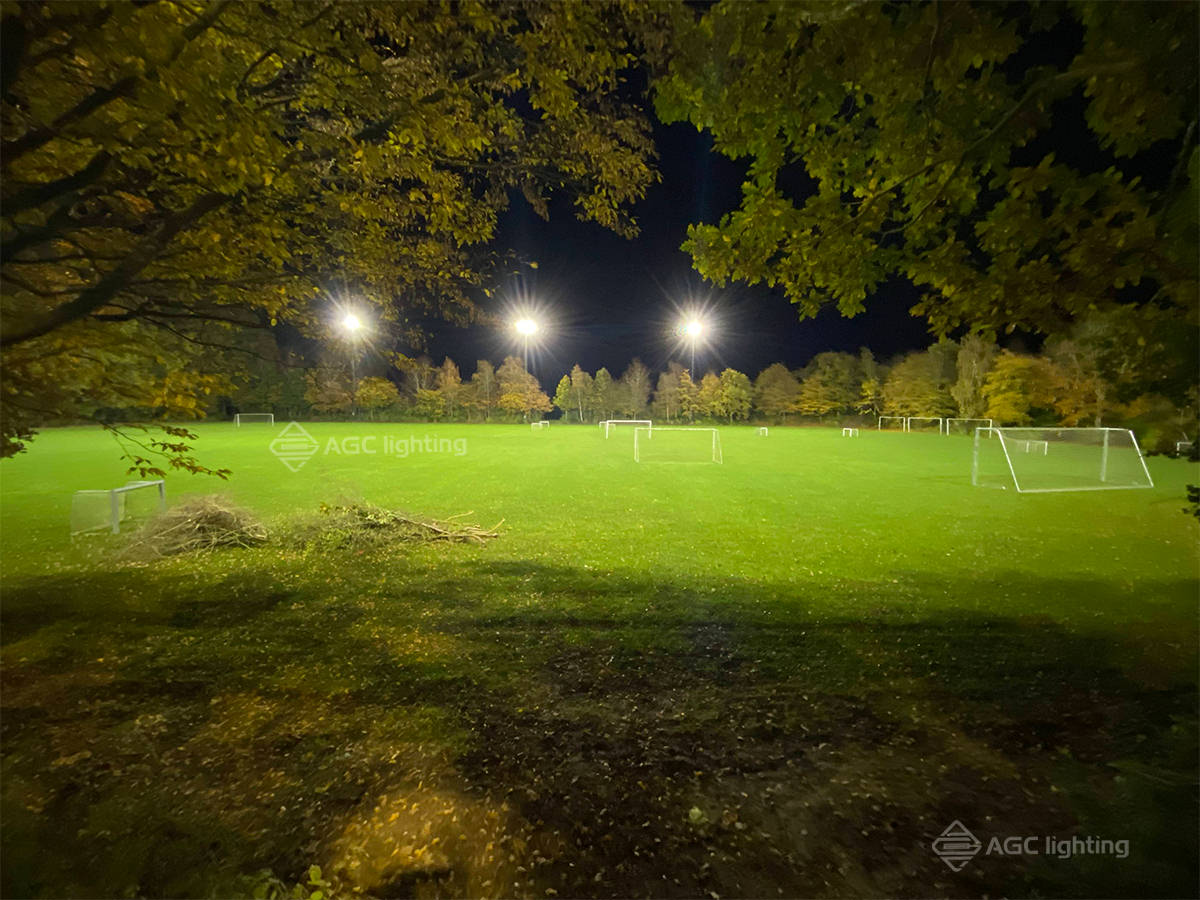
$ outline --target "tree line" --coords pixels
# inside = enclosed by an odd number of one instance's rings
[[[560,377],[551,396],[517,356],[509,356],[498,366],[481,359],[468,379],[450,357],[437,366],[426,357],[397,356],[358,379],[348,359],[326,360],[312,369],[260,363],[213,413],[271,411],[280,416],[475,422],[514,422],[556,416],[564,423],[589,424],[612,418],[647,418],[667,422],[745,422],[753,420],[782,424],[870,422],[880,415],[990,418],[1002,425],[1058,424],[1070,426],[1129,425],[1137,428],[1144,442],[1165,447],[1197,435],[1197,390],[1186,357],[1173,356],[1163,339],[1128,342],[1126,325],[1098,315],[1032,353],[1005,347],[975,335],[941,340],[924,349],[881,362],[870,350],[819,353],[798,370],[774,362],[752,378],[730,367],[698,377],[673,360],[659,373],[635,359],[619,376],[602,367],[593,373],[577,365]]]

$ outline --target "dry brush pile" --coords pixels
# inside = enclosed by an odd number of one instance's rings
[[[463,520],[470,512],[440,520],[423,518],[365,503],[321,504],[320,515],[297,523],[273,537],[251,512],[234,505],[219,495],[189,498],[147,522],[133,537],[122,553],[123,559],[143,561],[186,553],[205,552],[226,548],[246,548],[262,545],[277,538],[282,544],[303,549],[362,549],[401,544],[472,543],[481,545],[498,536],[502,521],[489,529]]]

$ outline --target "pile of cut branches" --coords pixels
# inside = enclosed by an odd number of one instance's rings
[[[223,548],[256,546],[265,543],[269,535],[263,525],[249,512],[230,504],[222,497],[214,495],[189,498],[150,520],[136,533],[122,555],[131,559],[146,559],[192,552],[204,552]]]
[[[311,524],[298,535],[307,546],[317,545],[328,549],[372,547],[397,543],[466,543],[485,544],[488,540],[498,537],[502,520],[489,529],[462,520],[472,512],[464,513],[441,520],[427,519],[365,503],[348,503],[337,505],[321,504],[321,518]]]

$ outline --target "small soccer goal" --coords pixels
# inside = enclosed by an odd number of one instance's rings
[[[164,480],[159,480],[134,481],[115,489],[77,491],[73,494],[70,515],[70,530],[72,536],[108,531],[118,535],[123,523],[142,521],[166,509]]]
[[[914,416],[906,417],[904,430],[908,432],[930,432],[935,431],[941,435],[943,426],[943,417]]]
[[[878,418],[877,430],[896,430],[907,431],[907,418],[900,416],[882,416]]]
[[[1176,454],[1181,454],[1190,451],[1195,443],[1189,440],[1184,441],[1175,442],[1175,450]]]
[[[1153,482],[1134,434],[1129,429],[1076,427],[1050,428],[995,427],[976,429],[972,465],[972,485],[1005,488],[1010,486],[1020,493],[1035,493],[1152,488]]]
[[[548,420],[543,420],[530,423],[532,430],[538,430],[548,428],[550,424]]]
[[[601,423],[604,427],[605,439],[609,438],[611,434],[619,429],[634,429],[636,434],[636,429],[640,428],[653,429],[653,424],[651,420],[607,420]]]
[[[843,437],[855,437],[859,436],[859,429],[856,427],[843,427],[841,431]]]
[[[993,419],[976,417],[950,417],[944,419],[943,434],[948,435],[972,435],[977,428],[992,428],[994,424]]]
[[[274,417],[273,413],[240,413],[235,415],[234,419],[235,427],[240,427],[244,424],[263,424],[274,425]]]
[[[756,431],[756,436],[768,436],[768,427],[758,427]]]
[[[652,428],[646,427],[636,427],[634,433],[634,461],[638,463],[724,463],[718,429],[706,427],[661,426]]]

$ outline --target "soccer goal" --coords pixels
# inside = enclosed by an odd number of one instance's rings
[[[943,417],[910,416],[906,418],[904,430],[909,432],[918,431],[929,431],[936,427],[937,433],[941,434],[943,426]]]
[[[947,435],[971,435],[976,428],[992,428],[994,424],[993,419],[976,417],[950,417],[944,419],[943,433]]]
[[[855,437],[859,436],[859,429],[856,427],[843,427],[841,432],[843,437]]]
[[[659,463],[724,463],[719,435],[717,428],[701,427],[668,426],[664,427],[637,427],[634,431],[634,461],[640,463],[646,462]]]
[[[548,420],[543,420],[530,423],[532,430],[538,430],[548,428],[550,424]]]
[[[1129,429],[1076,427],[1046,428],[993,427],[976,429],[972,465],[972,483],[976,485],[1006,488],[1010,485],[1019,493],[1034,493],[1152,488],[1153,483],[1135,436]]]
[[[878,421],[877,430],[890,429],[896,427],[903,431],[907,431],[907,418],[899,416],[881,416]]]
[[[605,439],[609,438],[612,432],[623,426],[635,429],[641,428],[652,429],[653,425],[652,420],[608,420],[603,423],[605,431]]]
[[[273,413],[240,413],[235,415],[234,421],[237,428],[244,424],[274,424],[274,417]]]
[[[761,436],[768,436],[769,433],[768,428],[769,427],[761,426],[757,428],[756,435]]]
[[[73,494],[70,515],[70,527],[72,536],[109,530],[112,534],[119,534],[122,523],[143,520],[166,509],[164,480],[132,481],[121,487],[107,490],[78,490]]]

